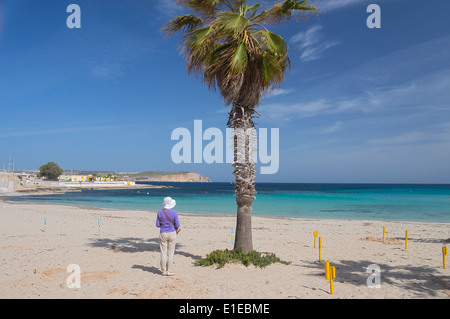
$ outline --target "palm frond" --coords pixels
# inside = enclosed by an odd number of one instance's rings
[[[245,44],[246,43],[242,42],[240,43],[239,43],[233,55],[232,64],[231,63],[231,68],[235,73],[239,73],[243,71],[246,67],[248,62],[248,56],[246,51]]]
[[[261,41],[261,45],[275,54],[279,56],[284,56],[288,53],[288,48],[287,44],[282,37],[270,31],[266,30],[260,30],[255,32],[260,39]]]
[[[182,15],[175,18],[169,21],[163,28],[163,32],[167,35],[171,35],[176,33],[179,31],[187,32],[185,31],[191,31],[200,26],[203,24],[203,19],[190,14],[186,15]]]
[[[187,34],[187,44],[190,46],[196,47],[197,48],[203,45],[207,38],[209,36],[213,29],[212,27],[205,27],[203,28],[199,28],[194,30],[190,33]]]
[[[232,12],[222,11],[224,12],[220,12],[217,21],[218,26],[226,31],[230,31],[234,33],[235,34],[240,34],[246,29],[250,22],[249,18],[248,20],[244,15],[237,14],[239,13]]]
[[[193,10],[198,13],[205,14],[209,14],[214,13],[214,12],[223,1],[224,0],[177,0],[178,3]]]
[[[270,53],[266,53],[261,57],[260,61],[260,65],[262,72],[263,83],[266,91],[267,91],[281,85],[284,79],[284,74],[286,69],[290,66],[290,62],[288,56],[280,58]]]
[[[164,29],[167,34],[182,33],[182,39],[181,45],[186,61],[188,73],[198,76],[210,90],[219,90],[224,100],[226,105],[238,103],[253,108],[259,104],[263,94],[279,86],[283,83],[286,70],[290,68],[287,43],[281,36],[268,30],[266,26],[270,24],[279,24],[287,21],[296,15],[300,19],[318,11],[308,0],[280,0],[267,10],[261,7],[259,3],[248,6],[246,0],[177,0],[185,7],[194,11],[194,15],[184,15],[171,20]]]
[[[284,23],[288,21],[294,16],[296,16],[298,20],[303,19],[309,18],[311,14],[316,13],[316,15],[318,10],[310,1],[304,0],[301,1],[297,0],[284,0],[273,5],[272,8],[267,11],[263,11],[262,13],[255,17],[256,23],[276,24],[280,24]]]
[[[255,15],[260,5],[260,3],[257,3],[253,5],[249,7],[248,6],[246,10],[250,13],[250,19],[252,19]]]

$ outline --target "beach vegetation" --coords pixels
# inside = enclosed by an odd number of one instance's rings
[[[227,127],[234,130],[234,170],[237,211],[236,230],[234,249],[241,248],[246,254],[253,251],[251,220],[252,206],[256,192],[254,179],[255,179],[254,145],[256,125],[254,121],[259,115],[256,110],[263,96],[281,86],[285,77],[285,73],[290,67],[288,52],[289,48],[285,40],[279,35],[271,31],[268,27],[282,25],[295,17],[299,20],[304,20],[317,13],[318,9],[309,1],[282,0],[265,9],[260,3],[251,3],[246,0],[178,0],[178,4],[193,13],[181,15],[169,21],[163,28],[166,35],[181,34],[181,50],[185,57],[188,74],[197,76],[211,91],[218,91],[224,100],[226,106],[231,105],[228,118]],[[239,143],[246,147],[238,147]]]
[[[228,263],[241,263],[247,267],[252,264],[257,267],[263,268],[271,264],[276,263],[281,263],[287,265],[292,262],[283,261],[273,253],[262,253],[254,250],[250,252],[246,253],[240,248],[230,250],[227,249],[223,250],[216,250],[205,256],[207,257],[195,261],[193,265],[200,266],[210,266],[216,264],[218,269],[222,268]]]

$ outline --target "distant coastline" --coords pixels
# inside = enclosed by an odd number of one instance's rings
[[[193,172],[177,171],[146,171],[142,172],[125,172],[115,173],[117,179],[105,182],[92,181],[88,182],[84,181],[77,182],[69,181],[53,181],[31,178],[29,178],[29,174],[24,173],[4,174],[0,175],[0,196],[5,197],[17,196],[42,195],[63,194],[67,192],[78,192],[84,190],[129,189],[156,188],[170,188],[173,186],[141,184],[137,184],[134,182],[212,182],[208,177]],[[93,172],[72,170],[64,172],[66,174],[83,176],[82,175],[92,174]]]
[[[152,182],[156,181],[159,182],[211,182],[211,179],[203,175],[196,173],[184,171],[146,171],[142,172],[120,172],[116,173],[118,177],[122,180],[127,181]]]

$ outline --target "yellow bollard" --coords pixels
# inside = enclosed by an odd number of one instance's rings
[[[442,247],[443,259],[443,269],[446,269],[446,261],[445,257],[447,254],[448,249],[446,248],[448,247],[444,246]]]
[[[330,278],[330,266],[329,261],[325,261],[325,277],[328,281]]]
[[[231,238],[231,244],[235,243],[234,242],[234,235],[235,231],[234,233],[234,227],[232,227]]]
[[[333,278],[335,278],[335,267],[330,267],[330,294],[334,294],[333,283]]]
[[[383,227],[383,238],[382,242],[385,243],[385,237],[386,227]]]
[[[408,236],[408,230],[406,230],[405,237],[405,250],[407,250],[407,246]]]
[[[319,262],[321,262],[321,251],[322,243],[322,239],[323,238],[319,237]]]
[[[314,237],[314,248],[316,248],[316,239],[318,236],[318,231],[314,231],[313,233]]]

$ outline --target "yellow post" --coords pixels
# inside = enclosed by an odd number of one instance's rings
[[[333,278],[335,278],[335,267],[330,267],[330,294],[334,294],[333,283]]]
[[[318,236],[318,231],[314,231],[313,233],[314,237],[314,248],[316,248],[316,239]]]
[[[385,237],[386,227],[383,227],[383,238],[382,242],[385,243]]]
[[[323,238],[319,237],[319,262],[321,262],[321,251],[322,243],[322,239]]]
[[[408,236],[408,230],[406,230],[405,239],[405,250],[407,250],[407,246]]]
[[[325,261],[325,277],[328,281],[330,278],[330,266],[329,261]]]
[[[443,269],[446,269],[446,261],[445,257],[447,254],[448,249],[446,248],[448,247],[444,246],[442,247],[443,259]]]

